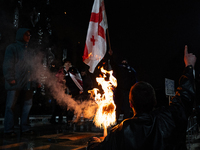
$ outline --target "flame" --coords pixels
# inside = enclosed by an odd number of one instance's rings
[[[113,71],[107,71],[103,69],[103,66],[101,69],[102,74],[103,72],[103,77],[97,77],[96,80],[97,81],[100,86],[101,84],[104,93],[102,94],[99,93],[99,89],[95,88],[93,90],[89,91],[94,97],[95,101],[98,105],[97,111],[94,118],[94,122],[96,126],[101,128],[104,127],[104,129],[111,125],[114,125],[116,122],[116,106],[113,100],[113,87],[115,87],[117,86],[117,82],[116,78],[112,75],[113,73]]]

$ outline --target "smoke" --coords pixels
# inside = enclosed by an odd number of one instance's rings
[[[50,92],[54,99],[56,99],[56,100],[60,106],[68,110],[73,110],[75,115],[77,116],[76,121],[81,116],[85,117],[83,118],[91,119],[93,118],[96,111],[97,105],[92,99],[82,101],[80,100],[76,100],[71,97],[71,95],[66,94],[65,91],[65,86],[63,86],[63,84],[57,82],[57,78],[55,75],[55,73],[53,73],[47,68],[49,67],[44,67],[43,62],[44,55],[41,53],[37,53],[37,56],[32,58],[31,60],[27,60],[28,64],[29,63],[33,70],[32,69],[33,74],[32,75],[32,79],[39,83],[41,83],[41,78],[46,88],[47,87],[50,91]]]

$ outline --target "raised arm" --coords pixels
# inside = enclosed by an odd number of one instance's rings
[[[185,65],[186,67],[190,65],[192,65],[193,69],[196,62],[196,56],[191,53],[188,53],[188,48],[186,44],[185,46],[184,55],[184,59]]]
[[[191,114],[193,105],[193,102],[195,97],[194,80],[193,71],[196,61],[196,57],[194,54],[190,53],[188,53],[188,48],[186,44],[185,46],[184,55],[185,69],[184,74],[180,77],[179,84],[178,88],[177,88],[175,97],[172,100],[170,104],[170,105],[174,105],[178,112],[183,112],[185,113],[187,117]],[[182,110],[184,111],[181,111]]]

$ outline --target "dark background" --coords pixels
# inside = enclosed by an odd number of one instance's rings
[[[184,68],[183,55],[184,49],[184,45],[188,45],[189,52],[194,53],[197,57],[197,63],[195,68],[196,72],[196,82],[198,83],[200,69],[198,60],[200,48],[200,2],[189,1],[179,2],[142,2],[114,0],[105,0],[105,5],[108,23],[108,27],[112,49],[115,55],[126,57],[131,65],[137,72],[139,80],[143,80],[151,83],[156,90],[157,96],[162,101],[158,101],[160,105],[168,103],[165,96],[165,78],[175,80],[175,87],[177,86],[178,80]],[[19,27],[29,27],[32,31],[30,46],[38,50],[46,52],[46,47],[51,47],[55,57],[55,63],[59,66],[61,63],[63,49],[67,49],[67,55],[72,59],[73,63],[77,68],[81,68],[84,64],[82,62],[82,58],[85,42],[90,16],[94,0],[39,0],[0,0],[0,7],[0,64],[2,64],[6,47],[6,46],[14,41],[16,29],[13,24],[15,8],[19,8]],[[4,81],[3,74],[0,70],[1,107],[5,106],[5,102],[6,92],[4,88]],[[40,13],[40,20],[33,26],[30,17],[34,7],[36,11]],[[42,44],[38,45],[38,32],[40,28],[44,31]],[[47,26],[48,22],[52,31],[52,35],[48,35]]]

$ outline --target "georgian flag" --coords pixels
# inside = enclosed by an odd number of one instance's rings
[[[103,0],[94,0],[94,2],[91,14],[89,25],[87,33],[86,42],[84,50],[83,58],[83,62],[89,66],[89,70],[92,74],[94,72],[95,68],[104,56],[106,52],[106,29],[108,28],[104,2]]]

